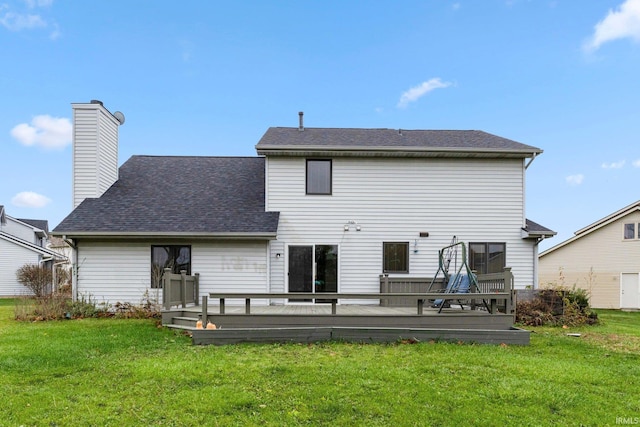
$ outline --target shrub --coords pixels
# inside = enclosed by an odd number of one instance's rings
[[[108,316],[108,306],[104,304],[98,304],[91,295],[82,294],[76,301],[68,300],[67,305],[67,310],[65,313],[65,318],[79,318],[102,317]]]
[[[561,287],[550,288],[539,291],[535,298],[530,301],[517,302],[516,311],[516,322],[528,326],[540,326],[544,325],[559,326],[575,326],[585,324],[594,324],[598,322],[597,314],[591,311],[589,304],[589,295],[587,291],[574,286],[571,290]]]
[[[55,294],[44,296],[38,298],[28,297],[24,297],[16,299],[15,310],[15,316],[16,320],[31,321],[36,321],[55,320],[64,318],[67,302],[67,297]]]
[[[25,264],[16,271],[17,281],[27,288],[37,297],[41,297],[49,293],[50,293],[52,282],[52,270],[41,265],[33,264]]]

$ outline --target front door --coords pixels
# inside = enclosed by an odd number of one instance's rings
[[[640,308],[640,275],[637,273],[621,273],[620,290],[621,293],[620,298],[620,308],[636,309]]]
[[[338,245],[306,245],[304,246],[289,246],[289,257],[288,255],[289,269],[288,273],[289,281],[289,293],[303,292],[306,293],[335,293],[338,289]],[[312,299],[302,299],[290,298],[289,302],[330,302],[330,300],[320,298]]]

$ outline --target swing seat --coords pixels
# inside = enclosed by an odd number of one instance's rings
[[[446,288],[442,290],[442,293],[449,294],[468,294],[470,291],[470,282],[468,274],[454,274],[451,275],[447,284]],[[434,301],[433,308],[440,308],[444,304],[445,300],[443,299],[438,299]]]

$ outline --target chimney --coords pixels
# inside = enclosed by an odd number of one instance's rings
[[[304,113],[304,112],[300,111],[302,112],[297,113],[299,114],[299,131],[304,131],[303,117]]]
[[[118,127],[124,123],[124,115],[119,112],[111,113],[104,107],[102,101],[92,100],[88,103],[73,103],[73,129],[72,180],[73,206],[74,210],[85,198],[98,198],[118,179]]]

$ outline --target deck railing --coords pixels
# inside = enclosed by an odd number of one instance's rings
[[[417,315],[423,315],[425,303],[431,300],[442,299],[446,301],[458,300],[462,294],[465,300],[472,300],[474,306],[480,306],[480,302],[485,301],[489,314],[498,314],[498,304],[503,301],[506,306],[512,297],[511,292],[497,292],[464,294],[432,292],[426,293],[388,293],[384,294],[376,293],[262,293],[210,293],[208,297],[203,295],[202,302],[202,314],[205,319],[208,312],[209,299],[219,300],[219,315],[226,315],[226,299],[245,299],[245,314],[251,314],[251,300],[258,299],[262,300],[291,298],[292,299],[309,299],[320,298],[325,301],[330,301],[331,307],[331,315],[337,315],[337,303],[341,300],[361,300],[366,299],[379,300],[383,298],[391,300],[398,299],[407,299],[413,301]]]
[[[185,270],[181,270],[180,274],[173,274],[169,268],[164,270],[162,279],[163,297],[163,308],[168,309],[173,306],[181,305],[183,308],[190,304],[199,305],[199,272],[194,275],[187,275]]]
[[[381,298],[381,306],[411,306],[416,303],[407,296],[412,293],[426,293],[432,278],[422,277],[389,277],[388,274],[380,275],[380,293],[384,294],[385,298]],[[485,274],[479,274],[476,276],[478,285],[477,293],[485,294],[508,293],[511,297],[507,299],[501,299],[498,308],[506,313],[512,314],[515,307],[515,301],[514,278],[510,267],[505,267],[503,271],[499,273]],[[392,299],[386,298],[387,294],[407,294],[406,298],[396,298]],[[444,288],[443,279],[435,281],[439,288]],[[472,299],[479,299],[474,291]],[[465,297],[465,300],[471,298]]]

